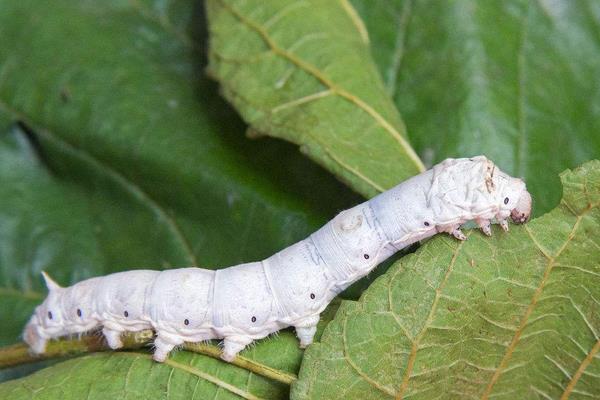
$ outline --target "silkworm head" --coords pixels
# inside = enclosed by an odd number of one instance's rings
[[[49,292],[43,303],[36,308],[25,329],[23,336],[24,341],[28,344],[34,353],[40,353],[44,352],[47,339],[53,337],[63,335],[65,332],[63,321],[61,302],[62,295],[64,290],[44,272],[42,272],[43,277]]]
[[[496,185],[498,192],[496,196],[498,207],[498,213],[496,217],[503,220],[510,216],[514,223],[519,224],[523,224],[529,220],[531,213],[531,207],[532,201],[531,196],[527,190],[525,183],[522,179],[514,178],[497,169],[496,177]]]
[[[527,190],[524,190],[521,194],[517,202],[515,207],[511,211],[511,218],[515,224],[522,224],[528,221],[531,215],[532,204],[532,200],[531,196]]]
[[[47,339],[65,334],[62,322],[62,314],[59,299],[59,295],[56,290],[52,290],[42,304],[37,307],[25,328],[23,335],[23,339],[30,347],[35,354],[44,353]]]

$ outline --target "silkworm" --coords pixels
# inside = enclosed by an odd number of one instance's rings
[[[523,181],[505,174],[484,156],[465,159],[448,159],[428,170],[369,200],[339,214],[312,235],[260,262],[252,262],[214,271],[197,268],[186,268],[161,271],[136,270],[87,279],[64,289],[43,272],[49,292],[43,303],[36,308],[24,331],[24,339],[34,353],[43,353],[48,340],[100,328],[112,350],[122,347],[121,336],[123,332],[153,329],[156,333],[153,359],[163,362],[173,348],[185,342],[197,342],[213,339],[223,339],[222,359],[230,361],[251,342],[289,326],[294,326],[302,348],[312,344],[320,314],[335,296],[400,249],[440,232],[446,232],[461,240],[466,240],[460,225],[473,219],[486,235],[491,235],[490,222],[496,222],[507,232],[509,216],[517,224],[525,223],[531,214],[531,198]]]

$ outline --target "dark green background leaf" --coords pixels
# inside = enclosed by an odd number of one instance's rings
[[[217,95],[216,85],[203,77],[203,48],[201,3],[196,10],[190,2],[134,2],[54,1],[50,3],[0,1],[0,113],[0,211],[0,344],[16,342],[27,318],[45,294],[39,273],[45,268],[62,284],[71,284],[87,277],[136,268],[165,268],[195,264],[210,268],[261,259],[307,235],[338,211],[359,200],[333,178],[302,157],[293,146],[273,141],[250,142],[243,137],[244,125]],[[262,353],[262,361],[281,369],[296,372],[302,354],[290,331],[263,343],[247,354]],[[257,379],[249,387],[257,393],[269,393],[270,383],[222,363],[219,378],[236,382]],[[190,361],[204,366],[205,356],[187,355]],[[274,385],[274,393],[285,396],[286,389]]]
[[[561,205],[553,211],[522,226],[512,226],[509,234],[495,228],[492,239],[472,230],[467,241],[461,242],[447,236],[439,236],[426,243],[414,254],[405,257],[368,288],[359,302],[344,302],[318,343],[306,350],[298,382],[293,385],[292,399],[375,399],[398,398],[423,399],[441,398],[446,399],[533,399],[600,398],[600,161],[592,161],[573,172],[569,171],[562,175],[564,193]]]
[[[463,0],[449,1],[425,0],[351,0],[368,27],[372,52],[381,72],[388,91],[393,97],[406,124],[410,141],[426,164],[432,165],[446,158],[485,154],[506,171],[516,176],[525,177],[535,200],[535,214],[540,215],[556,206],[560,198],[559,172],[600,156],[600,2],[593,0],[570,1],[524,0],[492,1]]]

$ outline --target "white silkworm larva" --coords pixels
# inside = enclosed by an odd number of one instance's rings
[[[312,235],[260,262],[252,262],[214,271],[197,268],[187,268],[161,271],[137,270],[88,279],[65,289],[43,273],[50,294],[36,309],[24,330],[24,339],[34,353],[43,353],[49,339],[101,328],[111,349],[122,347],[120,337],[123,332],[152,329],[156,332],[154,359],[163,362],[174,347],[185,342],[196,342],[212,339],[223,339],[222,359],[230,361],[248,344],[288,326],[294,326],[302,348],[311,344],[321,312],[335,296],[397,251],[417,241],[445,231],[462,241],[466,239],[459,227],[465,222],[473,219],[486,235],[491,235],[490,222],[495,221],[508,231],[507,217],[520,224],[529,220],[531,209],[531,198],[522,179],[513,178],[504,173],[484,156],[465,159],[449,159],[381,194],[338,215]]]

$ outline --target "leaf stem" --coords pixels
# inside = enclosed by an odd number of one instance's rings
[[[93,352],[110,350],[100,334],[84,335],[78,339],[61,339],[47,343],[45,354],[37,355],[32,354],[26,344],[22,343],[0,348],[0,369],[48,359],[59,358]],[[290,386],[298,377],[294,374],[276,369],[242,356],[237,356],[231,364],[267,378]],[[139,349],[150,344],[155,334],[150,329],[145,331],[124,333],[121,338],[124,344],[123,350]],[[183,349],[192,352],[220,359],[221,351],[217,345],[209,343],[184,343]]]
[[[230,363],[232,364],[262,376],[285,384],[290,385],[297,379],[296,375],[273,368],[242,356],[238,356]],[[221,351],[219,347],[208,343],[185,343],[183,347],[185,350],[209,356],[220,360]]]

